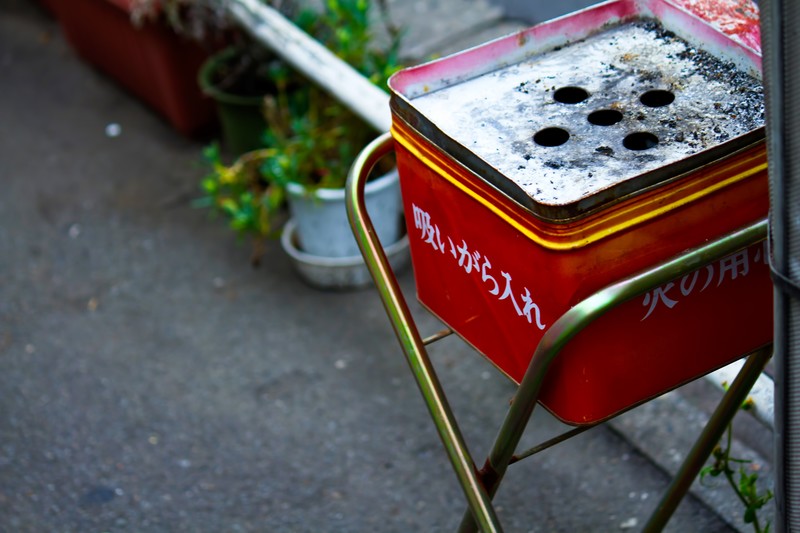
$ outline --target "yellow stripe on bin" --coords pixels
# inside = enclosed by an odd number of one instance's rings
[[[643,200],[610,207],[608,214],[602,217],[588,215],[584,221],[572,221],[561,224],[544,222],[535,218],[533,213],[525,225],[509,214],[509,208],[504,205],[499,205],[469,186],[458,176],[470,171],[446,153],[433,151],[424,144],[427,140],[409,126],[395,120],[391,129],[392,137],[424,165],[498,216],[529,239],[546,248],[559,251],[581,248],[695,202],[722,189],[766,171],[766,149],[763,143],[751,152],[742,156],[742,161],[735,166],[746,164],[746,170],[720,178],[720,174],[732,172],[730,166],[722,167],[700,179],[669,187],[662,193],[653,195]],[[623,219],[618,223],[609,222],[613,219]],[[647,205],[653,205],[653,209],[647,209]],[[557,231],[548,231],[551,227]]]

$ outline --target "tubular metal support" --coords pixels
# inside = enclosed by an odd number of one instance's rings
[[[353,165],[347,182],[347,209],[353,231],[396,334],[467,499],[469,508],[462,521],[459,531],[474,531],[476,527],[488,532],[502,531],[491,501],[500,484],[532,414],[548,368],[568,342],[596,319],[621,304],[654,288],[764,239],[767,234],[767,221],[763,220],[603,289],[576,305],[558,319],[545,334],[536,349],[482,471],[478,473],[442,389],[410,312],[366,211],[363,192],[367,176],[375,163],[392,149],[390,134],[384,134],[364,149]],[[663,527],[688,486],[706,459],[719,438],[738,407],[771,354],[764,348],[751,356],[704,431],[650,522],[654,528]]]
[[[425,349],[419,333],[367,213],[364,198],[364,187],[369,173],[377,161],[392,149],[391,135],[386,133],[371,143],[359,154],[348,176],[346,197],[348,216],[355,236],[382,300],[393,327],[447,452],[449,458],[464,491],[475,520],[484,532],[498,532],[502,530],[489,497],[479,479],[474,463]]]
[[[767,221],[763,220],[639,274],[611,285],[582,301],[559,318],[545,334],[536,349],[483,469],[485,486],[488,493],[494,495],[505,473],[516,448],[532,414],[546,373],[550,365],[567,343],[594,320],[624,302],[715,260],[735,252],[766,237]],[[470,528],[471,518],[465,513],[460,532],[474,531],[474,525]]]
[[[770,346],[752,353],[717,407],[674,478],[643,530],[646,533],[654,533],[662,530],[689,489],[692,483],[747,397],[750,390],[772,355],[772,347]]]

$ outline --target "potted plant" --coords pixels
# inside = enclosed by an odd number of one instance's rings
[[[223,144],[229,153],[236,156],[264,146],[263,134],[266,124],[263,111],[264,97],[276,95],[278,89],[277,84],[288,81],[293,75],[279,58],[249,37],[246,32],[228,31],[229,45],[209,57],[198,71],[198,83],[204,93],[214,101],[221,124]],[[293,0],[273,0],[268,3],[303,29],[309,28],[316,15],[308,9],[299,9]],[[181,2],[191,1],[204,3],[209,7],[213,6],[219,8],[224,0],[170,0]]]
[[[230,167],[221,163],[218,151],[213,149],[206,153],[212,159],[213,171],[203,182],[207,203],[227,215],[235,229],[262,237],[274,235],[288,213],[281,207],[288,201],[290,218],[280,241],[307,281],[319,286],[334,287],[361,285],[369,282],[368,276],[357,271],[364,266],[349,226],[344,205],[344,187],[348,171],[357,154],[377,133],[323,90],[309,83],[294,88],[283,83],[276,94],[265,99],[265,114],[268,124],[264,137],[266,149],[246,154]],[[366,0],[327,0],[324,11],[311,27],[310,33],[343,59],[384,89],[388,78],[398,67],[399,32],[391,28],[389,43],[383,48],[377,47],[373,38],[369,15],[370,3]],[[398,262],[402,261],[402,243],[404,232],[396,172],[384,175],[378,174],[367,185],[367,205],[374,218],[382,242],[389,247],[396,245]],[[329,279],[319,278],[326,273]],[[307,265],[314,260],[319,264]]]
[[[271,68],[278,62],[274,57],[255,47],[247,51],[240,45],[232,45],[209,57],[199,70],[198,82],[204,94],[214,101],[220,121],[224,145],[231,154],[238,155],[263,146],[263,132],[266,126],[262,109],[265,96],[277,92]]]
[[[203,52],[187,66],[175,69],[190,75],[185,76],[188,89],[185,94],[189,101],[200,100],[206,109],[206,115],[210,114],[219,119],[223,141],[227,150],[235,155],[263,146],[262,135],[265,125],[261,108],[264,95],[276,93],[271,70],[282,63],[274,55],[256,42],[231,17],[227,8],[235,0],[78,0],[82,2],[108,2],[125,8],[134,29],[142,30],[156,27],[171,38]],[[294,0],[258,0],[277,9],[300,25],[307,24],[303,18],[314,17],[308,10],[299,10]],[[176,104],[182,100],[183,94],[176,94],[169,99]]]

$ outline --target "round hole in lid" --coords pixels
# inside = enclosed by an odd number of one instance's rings
[[[602,110],[598,110],[593,112],[588,115],[588,121],[594,125],[603,126],[611,126],[621,121],[624,115],[619,111],[611,109],[604,109]]]
[[[553,147],[562,145],[568,141],[570,136],[566,130],[556,127],[548,127],[537,132],[533,137],[534,143],[547,147]]]
[[[589,97],[589,93],[583,88],[571,86],[563,87],[556,90],[553,96],[556,101],[567,104],[576,104],[584,101]]]
[[[640,97],[640,102],[647,107],[662,107],[670,104],[675,100],[675,95],[671,91],[665,90],[651,90],[644,93]]]
[[[658,145],[659,141],[658,137],[649,132],[641,131],[643,132],[635,132],[626,136],[623,141],[623,146],[629,150],[640,151],[652,148]]]

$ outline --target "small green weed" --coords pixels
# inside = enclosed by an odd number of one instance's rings
[[[756,533],[769,533],[771,525],[768,520],[762,528],[758,515],[759,510],[765,506],[773,497],[773,492],[768,489],[762,492],[758,487],[758,473],[752,469],[751,461],[730,456],[733,437],[733,423],[728,426],[726,434],[723,438],[725,442],[724,447],[721,441],[712,453],[713,463],[701,470],[700,475],[701,484],[709,477],[715,477],[724,476],[745,508],[743,519],[747,523],[752,525]],[[748,410],[753,407],[752,400],[748,399],[741,406],[741,410]]]

